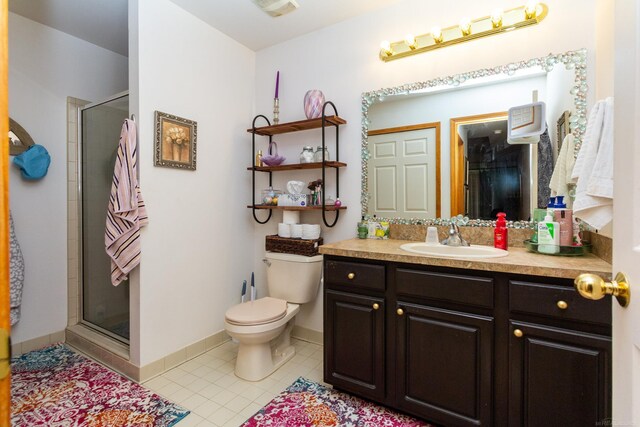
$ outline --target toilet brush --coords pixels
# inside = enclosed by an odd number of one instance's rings
[[[252,271],[251,280],[251,301],[254,301],[256,297],[256,290],[254,280],[254,274]]]
[[[246,290],[247,282],[246,280],[243,280],[241,296],[241,303],[244,303],[245,301]]]

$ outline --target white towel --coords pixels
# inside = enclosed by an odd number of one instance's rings
[[[574,154],[575,148],[575,139],[572,133],[568,133],[564,139],[559,153],[549,185],[549,187],[552,191],[551,196],[564,196],[568,204],[570,201],[569,196],[569,189],[568,185],[573,182],[571,177],[575,163],[575,158]]]
[[[609,223],[613,217],[613,115],[613,98],[607,98],[606,100],[597,102],[590,115],[585,134],[583,144],[581,148],[571,178],[577,178],[576,197],[573,207],[575,215],[595,228],[600,229]]]
[[[137,179],[137,154],[135,122],[126,119],[122,127],[115,165],[106,221],[105,236],[105,243],[106,251],[111,259],[111,283],[116,286],[126,279],[129,272],[135,268],[140,262],[140,228],[148,223],[146,210]]]

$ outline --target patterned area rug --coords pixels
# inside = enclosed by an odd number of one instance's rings
[[[432,427],[431,425],[352,396],[328,388],[303,378],[298,378],[295,382],[240,427],[276,426],[317,427],[321,426],[360,427]]]
[[[13,426],[38,426],[61,427],[89,426],[93,427],[138,426],[172,426],[189,414],[188,410],[176,405],[97,363],[72,351],[60,343],[53,346],[27,353],[12,360],[11,401],[11,418]]]

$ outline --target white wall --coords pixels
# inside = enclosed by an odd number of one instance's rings
[[[339,112],[348,122],[341,132],[341,159],[349,164],[341,174],[341,199],[348,208],[335,228],[324,231],[325,241],[331,242],[353,237],[357,221],[360,217],[360,193],[361,93],[367,91],[459,73],[530,58],[582,48],[588,48],[589,73],[587,77],[592,88],[594,80],[595,16],[595,0],[550,0],[545,2],[550,10],[545,20],[538,25],[386,63],[378,59],[380,40],[401,40],[406,33],[422,34],[435,25],[443,27],[457,23],[463,15],[474,17],[485,16],[496,8],[510,8],[508,2],[497,0],[462,0],[452,3],[443,2],[437,3],[420,0],[405,0],[386,8],[355,18],[258,52],[256,59],[256,112],[271,116],[275,74],[280,69],[280,119],[284,121],[303,119],[302,100],[307,89],[321,89],[327,98],[335,102]],[[317,143],[318,133],[307,132],[303,134],[279,137],[281,150],[286,157],[297,155],[304,143]],[[263,235],[275,233],[280,216],[275,214],[276,218],[267,225],[255,225],[255,268],[263,276],[264,270],[260,261],[264,250]],[[317,330],[322,330],[321,297],[317,303],[303,308],[298,318],[298,325]],[[311,213],[302,218],[306,222],[319,222],[319,214]],[[309,180],[317,177],[308,171],[304,177]]]
[[[38,182],[24,182],[17,168],[10,166],[10,201],[17,234],[25,260],[26,270],[20,322],[12,328],[12,341],[18,343],[63,330],[67,324],[67,113],[66,96],[96,101],[127,89],[127,58],[17,15],[9,13],[9,104],[10,116],[23,126],[36,142],[48,150],[52,159],[48,175]]]
[[[253,109],[255,57],[254,53],[167,0],[130,1],[131,106],[139,119],[140,181],[149,216],[149,225],[142,231],[142,260],[137,284],[132,282],[132,307],[139,304],[132,314],[132,340],[132,360],[139,365],[147,364],[224,329],[224,313],[233,304],[239,302],[242,279],[249,279],[253,263],[252,252],[253,226],[246,204],[250,188],[250,176],[245,169],[251,156],[250,143],[246,130],[250,125]],[[197,171],[192,171],[153,166],[154,110],[197,121]]]

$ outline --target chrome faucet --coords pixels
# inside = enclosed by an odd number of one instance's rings
[[[471,246],[468,242],[461,237],[458,225],[451,221],[449,232],[448,231],[449,236],[440,242],[442,245],[455,246]]]

